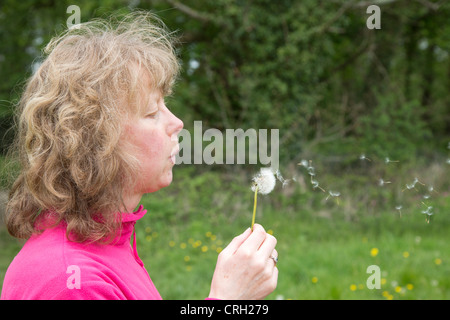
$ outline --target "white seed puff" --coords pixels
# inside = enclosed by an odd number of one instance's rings
[[[274,188],[276,183],[276,179],[273,172],[271,168],[261,168],[259,173],[254,176],[252,180],[254,181],[250,190],[255,191],[256,186],[258,189],[258,193],[265,195],[266,194],[270,193]]]

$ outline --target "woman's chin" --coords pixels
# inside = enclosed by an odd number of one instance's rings
[[[156,192],[157,191],[163,188],[167,187],[171,184],[173,179],[173,175],[172,170],[170,170],[163,176],[165,177],[161,177],[160,180],[157,185],[150,186],[147,188],[146,189],[146,193]]]

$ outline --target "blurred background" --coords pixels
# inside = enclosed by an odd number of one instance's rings
[[[330,0],[276,1],[198,0],[194,1],[152,0],[59,1],[53,0],[0,0],[0,212],[4,209],[8,188],[18,167],[5,156],[14,135],[14,109],[25,82],[39,64],[41,51],[51,38],[66,28],[68,5],[78,5],[82,21],[139,8],[156,13],[179,38],[178,51],[183,69],[168,105],[191,131],[195,120],[202,121],[203,129],[279,129],[280,173],[287,182],[259,200],[257,221],[278,238],[280,279],[278,288],[269,299],[447,299],[450,295],[449,217],[450,203],[450,0],[386,0],[360,1]],[[174,167],[174,181],[171,186],[142,200],[149,212],[138,225],[139,250],[154,282],[165,299],[205,298],[219,251],[236,235],[250,225],[253,202],[250,189],[251,179],[260,165],[182,165]],[[22,243],[10,237],[2,224],[0,230],[0,281]],[[382,270],[382,289],[368,290],[366,268],[374,263]],[[370,29],[365,25],[371,14],[365,11],[372,4],[379,5],[381,29]]]

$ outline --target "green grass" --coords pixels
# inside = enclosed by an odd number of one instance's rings
[[[261,224],[278,239],[277,249],[279,253],[279,280],[277,288],[267,299],[450,299],[450,253],[448,249],[450,218],[450,198],[448,192],[442,191],[431,199],[435,212],[430,223],[426,223],[419,199],[415,193],[408,199],[404,193],[402,218],[392,207],[397,199],[392,199],[387,203],[379,201],[375,204],[371,199],[363,200],[366,193],[377,200],[388,197],[385,190],[380,194],[375,187],[368,189],[343,189],[339,204],[333,201],[324,201],[325,194],[296,183],[285,189],[278,187],[270,194],[259,198],[256,222]],[[218,252],[228,244],[234,236],[244,231],[251,223],[253,200],[248,177],[244,175],[225,175],[209,171],[195,175],[191,168],[175,168],[175,184],[154,194],[146,195],[142,201],[149,213],[136,224],[138,251],[153,281],[164,299],[204,299],[208,294]],[[0,277],[3,278],[5,270],[20,246],[18,242],[8,237],[4,228],[0,228]],[[368,276],[366,270],[369,265],[378,265],[381,271],[381,289],[368,289],[366,283]],[[379,250],[375,256],[371,255],[372,248]]]

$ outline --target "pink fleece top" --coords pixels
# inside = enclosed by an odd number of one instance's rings
[[[137,253],[134,226],[137,220],[143,217],[147,212],[141,205],[136,212],[124,214],[122,221],[122,232],[111,244],[103,245],[94,243],[88,244],[82,244],[69,241],[66,236],[66,229],[63,223],[53,228],[48,228],[41,234],[30,237],[10,265],[5,276],[1,296],[1,300],[10,299],[113,299],[162,299]],[[130,242],[133,234],[133,246]]]

